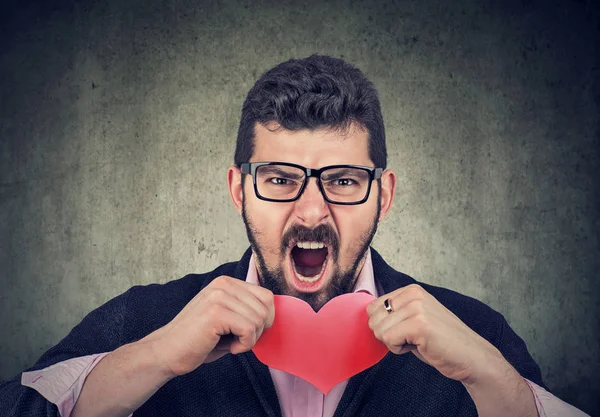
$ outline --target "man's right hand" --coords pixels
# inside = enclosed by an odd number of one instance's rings
[[[272,325],[274,318],[274,297],[270,290],[227,276],[221,276],[215,279],[195,296],[179,313],[173,320],[147,337],[147,341],[152,341],[156,357],[161,361],[174,376],[187,374],[202,364],[214,361],[229,353],[236,354],[251,350],[265,329]]]
[[[215,279],[195,296],[172,321],[136,342],[124,345],[105,356],[88,375],[72,412],[71,416],[129,416],[151,397],[159,389],[172,378],[191,372],[202,364],[216,360],[228,353],[235,354],[251,350],[265,328],[272,326],[274,318],[274,298],[272,292],[259,286],[226,276],[221,276]]]

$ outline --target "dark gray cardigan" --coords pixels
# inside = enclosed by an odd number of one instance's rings
[[[167,323],[204,287],[213,279],[221,275],[227,275],[242,279],[246,277],[251,253],[248,249],[239,262],[225,264],[206,274],[192,274],[163,285],[136,286],[90,313],[57,345],[46,352],[30,370],[37,370],[70,358],[113,350],[122,345],[138,340]],[[202,366],[187,375],[176,378],[165,384],[133,416],[281,416],[277,395],[267,367],[258,361],[252,352],[236,355],[227,355],[219,360]],[[399,355],[389,354],[375,366],[351,378],[334,416],[476,416],[474,404],[462,384],[442,376],[438,371],[422,362],[411,354]],[[516,335],[501,315],[481,302],[449,290],[420,283],[423,287],[471,328],[497,347],[508,361],[526,378],[542,386],[540,370],[528,352],[523,340]],[[0,383],[0,416],[30,417],[58,416],[57,408],[34,390],[20,385],[20,374],[12,380]],[[375,277],[385,294],[417,281],[391,268],[376,251],[371,250]]]

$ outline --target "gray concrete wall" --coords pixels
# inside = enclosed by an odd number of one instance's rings
[[[374,245],[393,266],[421,280],[477,297],[502,313],[526,342],[543,371],[544,380],[558,396],[592,414],[600,413],[598,284],[600,267],[598,162],[599,153],[598,14],[592,1],[419,1],[380,5],[353,3],[225,1],[210,5],[195,1],[150,2],[143,0],[91,2],[64,0],[55,6],[25,2],[16,10],[3,6],[0,48],[0,378],[10,378],[59,341],[89,311],[133,285],[169,281],[190,272],[203,272],[240,256],[247,245],[243,225],[229,202],[224,171],[231,164],[241,103],[259,74],[281,61],[318,52],[344,58],[360,67],[379,87],[387,130],[389,164],[399,175],[396,205],[381,227]]]

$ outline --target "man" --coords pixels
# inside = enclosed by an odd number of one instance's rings
[[[231,200],[244,221],[251,246],[239,262],[229,263],[203,275],[191,275],[165,284],[133,288],[92,312],[62,341],[46,353],[30,371],[0,386],[0,415],[5,416],[130,416],[245,416],[249,415],[288,416],[449,416],[532,416],[543,415],[551,408],[561,413],[582,414],[544,391],[539,368],[522,342],[499,313],[473,299],[445,289],[422,284],[392,269],[370,245],[379,222],[387,215],[394,199],[396,176],[386,165],[385,132],[376,90],[360,71],[339,59],[315,55],[306,59],[286,61],[264,74],[250,91],[243,106],[233,166],[226,171]],[[325,396],[303,380],[261,364],[251,351],[264,330],[270,327],[276,314],[273,294],[286,294],[303,299],[317,311],[333,297],[350,292],[367,292],[376,297],[367,309],[371,331],[390,351],[380,363],[341,383]]]

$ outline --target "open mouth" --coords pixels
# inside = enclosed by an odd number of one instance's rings
[[[295,277],[300,281],[300,285],[304,286],[312,284],[316,284],[323,275],[327,265],[329,251],[327,246],[324,242],[304,241],[298,241],[292,248],[290,254],[291,262]]]

